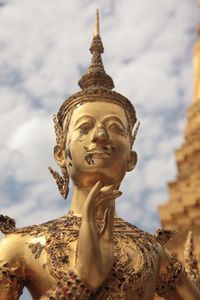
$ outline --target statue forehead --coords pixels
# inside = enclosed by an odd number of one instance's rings
[[[96,119],[100,119],[112,115],[117,117],[126,125],[128,125],[127,119],[123,108],[120,106],[116,104],[109,102],[96,101],[94,102],[89,102],[79,105],[74,109],[72,114],[71,117],[71,122],[69,123],[72,123],[78,119],[80,117],[85,115],[89,115],[95,118]]]

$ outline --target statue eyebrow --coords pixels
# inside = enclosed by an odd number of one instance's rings
[[[82,120],[86,119],[90,119],[94,121],[95,120],[93,116],[89,115],[83,115],[81,116],[77,119],[73,125],[73,126],[77,126]]]
[[[102,121],[104,122],[112,120],[114,120],[120,123],[123,128],[125,129],[125,127],[123,123],[120,118],[114,115],[112,115],[105,117],[106,118]]]

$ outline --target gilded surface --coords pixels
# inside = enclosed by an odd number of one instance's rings
[[[99,20],[97,11],[97,25],[90,50],[92,54],[92,61],[86,73],[79,82],[82,91],[78,92],[65,101],[54,118],[57,145],[54,149],[55,160],[61,169],[62,175],[49,168],[63,197],[67,198],[69,178],[72,180],[73,190],[70,209],[70,213],[58,219],[40,225],[36,225],[20,229],[15,229],[15,221],[5,216],[0,216],[0,228],[6,235],[0,244],[0,300],[18,300],[24,286],[28,288],[34,300],[79,300],[95,299],[100,300],[153,300],[156,292],[167,299],[194,300],[200,299],[199,291],[188,277],[180,261],[170,254],[164,245],[174,234],[168,230],[158,230],[155,236],[145,232],[117,217],[115,210],[115,200],[123,194],[118,190],[126,173],[133,170],[137,162],[137,154],[132,148],[138,129],[135,110],[131,102],[122,95],[111,90],[115,86],[110,76],[105,72],[101,57],[103,50],[99,29]]]
[[[69,214],[59,219],[45,223],[39,226],[32,226],[16,230],[14,234],[20,234],[23,236],[33,236],[37,238],[45,236],[46,243],[44,245],[39,242],[35,243],[28,243],[28,247],[36,259],[38,259],[44,249],[47,253],[48,267],[52,276],[58,279],[60,279],[64,274],[76,261],[76,246],[80,228],[81,218],[69,213]],[[115,259],[115,264],[114,269],[118,271],[116,275],[118,277],[124,278],[124,282],[120,281],[122,286],[127,286],[132,281],[136,286],[145,280],[150,273],[151,261],[149,251],[157,255],[158,251],[156,241],[157,238],[143,231],[119,218],[115,218],[114,223],[114,237]],[[133,253],[137,258],[138,263],[133,269],[133,263],[128,257],[128,252]],[[123,270],[126,266],[127,278],[123,277]],[[98,226],[102,227],[102,220],[98,220]],[[121,246],[124,247],[125,252],[123,252]]]
[[[172,257],[170,260],[165,272],[159,272],[160,264],[164,257],[162,247],[157,241],[161,239],[160,232],[162,232],[162,242],[169,240],[169,232],[161,230],[154,236],[147,233],[119,218],[114,218],[114,264],[110,274],[101,288],[94,294],[96,299],[153,299],[155,290],[162,296],[167,299],[171,292],[176,290],[176,286],[181,283],[185,273],[181,263]],[[13,234],[7,234],[7,238],[12,240],[14,235],[19,237],[18,243],[25,255],[23,261],[18,257],[12,268],[8,268],[10,263],[3,259],[2,270],[8,270],[3,280],[10,282],[9,289],[15,290],[14,294],[19,296],[25,283],[31,279],[40,281],[45,277],[46,285],[50,286],[63,279],[70,269],[74,269],[77,261],[77,244],[81,223],[81,217],[74,216],[72,212],[60,218],[40,225],[37,225],[15,230]],[[38,299],[42,296],[43,290],[40,284],[28,285],[34,299]],[[60,298],[51,298],[55,290],[53,290],[47,293],[46,299],[62,299]],[[102,219],[97,219],[98,227],[100,230],[103,224]],[[16,267],[23,264],[24,274],[19,276],[21,267]],[[161,274],[156,282],[156,274]]]
[[[149,234],[143,231],[119,218],[114,218],[114,264],[110,275],[102,287],[95,295],[95,299],[132,299],[126,297],[127,292],[134,293],[136,299],[153,299],[154,292],[151,297],[147,297],[147,290],[144,288],[149,280],[155,287],[155,275],[157,272],[161,253],[160,251],[161,247],[157,243],[157,237]],[[25,247],[27,254],[31,256],[34,265],[41,264],[42,271],[49,273],[54,280],[61,280],[69,270],[74,268],[76,263],[77,247],[77,243],[81,222],[81,218],[70,213],[59,219],[48,222],[38,226],[37,225],[15,230],[14,234],[24,237],[23,247]],[[98,228],[102,227],[103,222],[100,218],[98,221]],[[42,254],[47,258],[40,260]],[[23,278],[23,282],[26,280],[30,278]],[[36,276],[40,277],[39,272]],[[38,295],[40,292],[38,286]],[[37,241],[41,239],[41,243]],[[29,262],[27,261],[25,265]]]

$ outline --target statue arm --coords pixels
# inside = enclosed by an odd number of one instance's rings
[[[156,291],[158,295],[166,299],[171,298],[169,299],[192,300],[200,300],[200,291],[193,283],[190,279],[186,272],[184,267],[175,255],[169,253],[166,247],[162,246],[162,253],[161,257],[160,270],[157,283]]]
[[[113,207],[108,207],[104,214],[104,223],[100,232],[98,228],[96,220],[97,219],[96,210],[97,205],[101,202],[111,200],[119,196],[119,191],[113,190],[113,186],[103,187],[99,181],[91,190],[85,202],[83,210],[81,226],[79,233],[77,255],[77,259],[74,274],[74,271],[69,272],[40,298],[40,300],[61,299],[85,300],[90,299],[101,286],[110,274],[113,264],[114,259],[113,240],[113,227],[114,211]]]
[[[0,299],[3,300],[15,300],[19,299],[19,298],[22,293],[24,285],[23,272],[23,267],[21,262],[17,258],[17,249],[19,249],[17,245],[17,237],[16,237],[12,234],[13,235],[8,235],[1,240],[0,245]]]

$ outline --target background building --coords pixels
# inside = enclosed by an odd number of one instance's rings
[[[178,173],[175,181],[168,183],[169,195],[169,199],[167,203],[160,206],[159,208],[161,224],[165,228],[177,230],[178,234],[172,240],[168,245],[169,249],[177,253],[183,259],[183,250],[188,230],[192,230],[194,236],[195,248],[200,267],[200,27],[198,24],[198,38],[195,44],[193,57],[194,73],[194,92],[193,101],[187,112],[187,123],[184,132],[184,142],[180,149],[176,150],[176,160]]]

